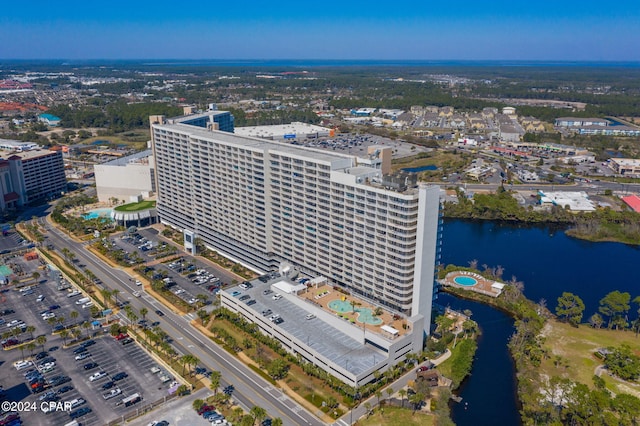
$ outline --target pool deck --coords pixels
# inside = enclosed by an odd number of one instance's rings
[[[439,280],[439,283],[445,286],[455,287],[487,295],[493,297],[498,297],[502,292],[504,284],[491,280],[485,278],[479,274],[467,271],[455,271],[447,274],[444,279]],[[477,280],[477,284],[473,285],[462,285],[455,282],[456,277],[468,277]]]
[[[338,315],[339,313],[329,307],[328,304],[334,300],[344,300],[348,302],[352,301],[356,302],[355,309],[367,308],[374,312],[377,306],[371,304],[366,301],[350,295],[345,294],[336,290],[332,286],[324,284],[317,287],[311,287],[306,291],[297,296],[321,307],[328,312],[334,315]],[[354,320],[356,325],[363,327],[372,332],[383,334],[380,326],[385,325],[395,328],[398,331],[400,336],[405,335],[411,331],[403,329],[403,324],[406,324],[406,320],[394,315],[383,308],[383,313],[377,317],[383,321],[379,324],[375,325],[364,323],[357,321],[359,313],[350,311],[341,314],[349,320]]]

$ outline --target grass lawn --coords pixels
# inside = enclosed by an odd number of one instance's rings
[[[132,212],[144,210],[155,207],[156,201],[146,200],[136,203],[131,203],[118,206],[114,208],[115,211],[126,212]]]
[[[430,426],[435,424],[435,416],[418,412],[413,413],[412,408],[404,408],[385,406],[383,414],[379,409],[376,409],[374,414],[366,418],[361,419],[355,424],[359,426]]]
[[[433,165],[437,166],[438,170],[419,173],[422,177],[439,176],[445,172],[448,173],[461,170],[471,164],[472,156],[457,155],[449,152],[434,151],[425,157],[417,156],[398,159],[394,160],[392,164],[392,170],[397,171],[403,168],[412,168]]]
[[[628,344],[636,354],[640,355],[640,337],[636,337],[632,331],[625,331],[601,329],[594,329],[584,323],[577,328],[550,319],[542,332],[546,337],[545,348],[549,351],[550,357],[542,362],[541,373],[549,376],[564,376],[574,381],[581,382],[593,388],[592,377],[597,366],[602,365],[603,361],[596,358],[593,354],[597,348],[612,346],[616,347],[624,343]],[[640,397],[640,383],[625,382],[612,377],[605,373],[601,375],[609,389],[617,393],[630,393]],[[556,366],[556,356],[563,358]]]

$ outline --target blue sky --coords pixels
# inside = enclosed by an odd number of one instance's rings
[[[3,2],[0,14],[0,59],[146,59],[155,58],[178,59],[297,59],[540,60],[640,61],[640,1],[620,0],[610,4],[590,0],[486,1],[401,0],[391,1],[273,1],[214,0],[185,2],[160,0],[56,1],[33,0],[28,2]]]

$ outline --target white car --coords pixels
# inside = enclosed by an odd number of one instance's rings
[[[106,400],[110,399],[119,395],[122,393],[120,389],[119,388],[115,388],[106,393],[103,394],[103,398]]]
[[[69,402],[70,408],[73,409],[85,403],[86,401],[82,398],[78,398],[70,401]]]
[[[282,298],[282,295],[280,294],[276,294],[278,293],[274,294],[274,296],[272,296],[273,301],[274,300],[278,300]]]
[[[136,286],[141,286],[142,284],[143,283],[139,280],[136,280],[135,282]]]
[[[75,360],[78,361],[83,360],[91,356],[92,355],[88,352],[84,352],[75,356]]]
[[[81,294],[81,292],[77,290],[75,290],[71,292],[66,296],[69,298],[71,298],[77,296]]]
[[[95,373],[90,376],[89,377],[89,381],[93,382],[94,381],[98,380],[105,377],[107,375],[106,372],[102,371]]]
[[[38,302],[42,302],[45,298],[45,296],[43,295],[39,295],[36,300]]]
[[[43,374],[51,371],[55,369],[55,363],[47,363],[50,364],[54,364],[52,365],[46,365],[42,367],[38,368],[40,369],[40,373],[44,373]]]
[[[44,320],[48,320],[49,318],[53,318],[57,315],[54,314],[56,313],[50,312],[47,313],[42,315],[42,319]]]
[[[13,363],[13,365],[16,369],[16,370],[20,371],[32,366],[34,364],[30,361],[26,360],[21,360]]]

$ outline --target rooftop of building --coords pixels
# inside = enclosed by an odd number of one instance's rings
[[[632,194],[621,198],[630,208],[636,212],[640,213],[640,198],[637,194]]]
[[[156,127],[182,131],[206,140],[217,141],[262,150],[278,151],[287,154],[313,158],[319,161],[323,161],[327,163],[332,163],[337,161],[344,162],[349,159],[353,160],[355,156],[338,153],[331,153],[317,149],[303,147],[286,143],[257,138],[257,137],[239,135],[222,131],[211,130],[186,124],[178,123],[173,124],[168,121],[166,124],[161,124],[155,125]]]
[[[42,113],[44,114],[40,114],[38,117],[52,121],[59,121],[62,120],[58,117],[54,115],[46,113]]]
[[[301,135],[317,133],[326,133],[330,131],[330,129],[315,125],[299,122],[293,122],[288,124],[238,127],[234,128],[234,133],[243,136],[268,137],[283,137],[286,135]]]
[[[362,336],[366,329],[367,333],[374,332],[391,343],[394,332],[396,337],[409,333],[401,325],[407,321],[383,310],[380,316],[372,316],[380,320],[380,324],[374,325],[358,322],[359,315],[366,315],[368,310],[374,313],[376,306],[350,295],[346,295],[327,285],[311,286],[298,295],[291,294],[274,301],[274,296],[285,292],[278,290],[296,284],[285,278],[277,276],[264,282],[259,279],[252,281],[253,287],[246,289],[236,286],[223,290],[234,297],[240,298],[246,295],[251,296],[242,302],[254,300],[255,304],[247,305],[247,309],[253,310],[258,317],[268,310],[272,311],[267,316],[278,314],[284,321],[278,325],[283,330],[333,362],[354,374],[359,374],[375,366],[387,356],[386,352],[369,345],[363,344]],[[340,327],[336,327],[323,319],[319,312],[340,318]],[[338,306],[343,309],[330,309],[329,304]],[[296,300],[287,300],[293,296]]]
[[[625,166],[640,166],[640,159],[620,158],[611,158],[611,161],[617,163],[618,165]]]
[[[124,167],[130,164],[134,164],[149,165],[149,157],[152,156],[152,149],[148,149],[143,151],[127,156],[116,159],[102,164],[103,165],[109,166]]]
[[[595,207],[592,201],[588,198],[588,194],[585,192],[547,192],[540,191],[541,203],[550,203],[562,207],[569,206],[569,210],[574,211],[594,211]]]
[[[0,149],[0,157],[7,158],[16,156],[22,159],[23,161],[55,154],[58,152],[45,149],[33,149],[26,151],[17,152],[10,150],[4,150]]]

